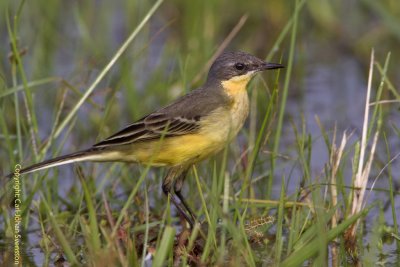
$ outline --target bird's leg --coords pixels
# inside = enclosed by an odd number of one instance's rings
[[[193,228],[194,224],[193,214],[188,215],[187,212],[191,213],[190,212],[183,203],[180,202],[180,197],[178,201],[177,196],[177,194],[176,196],[174,189],[175,180],[185,171],[182,167],[172,167],[168,172],[163,182],[162,187],[164,194],[171,197],[170,198],[171,200],[180,213],[190,225],[191,228]]]
[[[185,179],[188,171],[188,169],[185,169],[177,178],[174,184],[174,191],[177,197],[178,197],[180,201],[188,212],[193,220],[193,221],[197,221],[197,219],[189,205],[187,203],[181,192],[183,185]]]

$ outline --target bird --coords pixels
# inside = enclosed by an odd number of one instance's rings
[[[267,70],[283,68],[283,65],[276,63],[270,63],[248,53],[240,51],[228,51],[219,55],[211,65],[204,85],[180,97],[170,104],[147,115],[129,125],[118,132],[86,149],[76,152],[43,161],[20,170],[20,175],[62,165],[84,161],[97,162],[121,162],[136,163],[158,167],[167,167],[168,171],[162,182],[162,192],[169,197],[177,210],[189,224],[192,228],[197,220],[196,216],[182,195],[182,189],[186,175],[193,165],[221,151],[238,133],[242,127],[249,113],[249,102],[247,90],[247,86],[251,79],[259,72]],[[6,176],[11,178],[13,173]]]

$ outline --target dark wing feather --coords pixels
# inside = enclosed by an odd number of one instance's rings
[[[137,142],[159,139],[163,137],[165,138],[188,134],[197,132],[200,126],[199,123],[198,118],[191,118],[177,117],[169,118],[166,114],[158,113],[154,113],[130,125],[117,133],[102,141],[94,145],[94,147],[105,147],[117,145],[125,145]]]
[[[116,145],[124,145],[132,143],[171,137],[194,133],[198,132],[200,127],[200,120],[214,110],[220,107],[226,106],[230,104],[230,100],[223,92],[220,87],[220,83],[215,85],[208,85],[207,89],[201,88],[194,90],[178,99],[173,103],[141,119],[106,139],[94,145],[95,148],[105,148]]]

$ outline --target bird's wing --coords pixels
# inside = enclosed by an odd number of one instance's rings
[[[181,97],[171,104],[141,119],[106,139],[94,145],[94,148],[105,148],[110,146],[131,144],[137,142],[166,138],[199,132],[200,127],[200,121],[214,110],[230,101],[224,95],[219,92],[218,88],[213,88],[216,90],[203,90],[199,88]]]
[[[132,124],[117,133],[98,143],[92,146],[98,148],[105,148],[110,146],[131,144],[137,142],[159,139],[188,134],[197,132],[200,126],[199,121],[200,117],[171,117],[164,113],[156,113],[151,114]]]

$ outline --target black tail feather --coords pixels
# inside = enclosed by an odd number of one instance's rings
[[[19,170],[19,175],[24,174],[36,171],[53,167],[57,166],[81,161],[90,160],[94,156],[92,155],[98,154],[97,150],[89,149],[90,150],[85,150],[61,156],[38,163]],[[4,177],[8,178],[12,178],[15,174],[15,172],[9,174]]]

